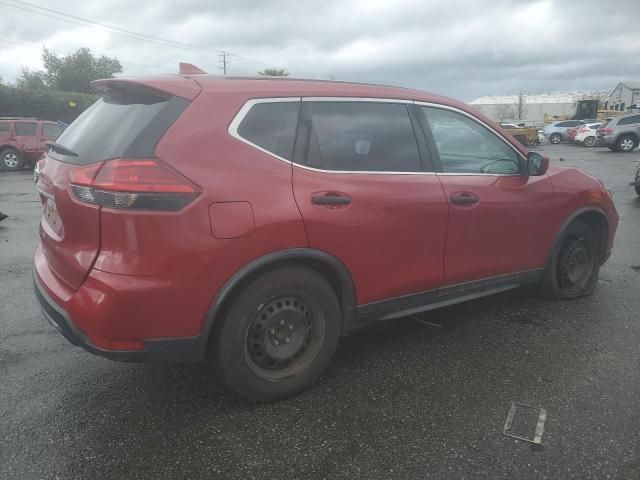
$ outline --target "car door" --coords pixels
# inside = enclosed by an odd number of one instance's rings
[[[434,163],[450,206],[446,248],[444,260],[445,284],[450,285],[512,273],[523,272],[543,267],[554,233],[547,219],[549,212],[554,206],[553,188],[548,176],[530,177],[520,174],[525,165],[525,157],[496,130],[466,112],[453,108],[435,105],[421,105],[420,110],[429,143],[433,150]]]
[[[36,152],[37,148],[37,134],[38,124],[35,122],[15,122],[15,129],[16,143],[20,151],[28,153]]]
[[[42,132],[38,139],[37,149],[39,152],[43,152],[47,150],[46,143],[49,142],[53,142],[59,137],[63,130],[61,126],[57,124],[45,122],[41,125]]]
[[[371,304],[415,293],[436,290],[444,281],[443,258],[445,244],[448,205],[438,178],[431,171],[423,135],[419,128],[415,130],[410,114],[411,102],[377,100],[321,98],[304,99],[294,157],[293,174],[294,195],[304,221],[310,247],[330,253],[340,259],[348,269],[354,282],[358,305]]]

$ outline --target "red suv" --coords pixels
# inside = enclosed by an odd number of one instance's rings
[[[94,83],[105,95],[65,130],[39,165],[38,189],[42,198],[41,240],[34,257],[35,291],[46,317],[70,341],[95,354],[121,361],[211,362],[227,385],[245,397],[266,401],[284,397],[307,388],[327,366],[341,336],[371,322],[399,317],[493,294],[527,284],[538,284],[549,297],[572,298],[593,292],[601,264],[608,258],[619,219],[611,198],[602,183],[576,169],[551,167],[547,158],[527,150],[511,136],[461,102],[419,91],[375,85],[282,79],[223,78],[205,75],[102,80]]]
[[[64,126],[58,123],[31,118],[11,117],[0,117],[0,169],[11,170],[22,170],[25,164],[33,166],[43,153],[47,150],[46,143],[54,140],[62,133]]]

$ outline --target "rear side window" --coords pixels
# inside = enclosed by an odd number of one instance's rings
[[[312,102],[311,107],[311,127],[307,162],[309,166],[326,170],[349,171],[417,172],[422,171],[416,138],[406,105],[402,104],[367,102]]]
[[[16,122],[15,127],[16,136],[36,136],[37,132],[37,124],[32,122]]]
[[[44,124],[43,125],[43,137],[52,138],[57,138],[62,132],[62,127],[56,124],[46,123]]]
[[[7,133],[11,132],[10,131],[10,124],[6,122],[2,123],[0,123],[0,134]]]
[[[50,150],[50,154],[68,163],[87,164],[109,159],[123,157],[153,157],[155,145],[165,131],[188,105],[188,101],[177,97],[173,97],[151,90],[143,91],[139,89],[135,91],[109,90],[70,125],[55,142],[75,152],[78,156],[65,156]]]
[[[640,123],[640,115],[637,115],[633,116],[625,117],[621,118],[618,122],[618,125],[626,125]]]
[[[300,101],[274,102],[260,103],[253,106],[242,120],[237,131],[240,136],[253,144],[278,156],[288,160],[292,159],[298,121]]]

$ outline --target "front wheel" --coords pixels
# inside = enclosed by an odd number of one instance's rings
[[[562,140],[562,135],[558,133],[553,133],[550,137],[550,139],[551,143],[555,144],[559,144]]]
[[[15,171],[20,170],[24,167],[24,163],[21,155],[19,151],[12,148],[8,148],[3,151],[0,155],[0,167],[5,170]]]
[[[235,300],[226,315],[220,328],[216,330],[212,345],[213,360],[221,378],[230,388],[245,398],[260,401],[272,401],[296,394],[309,387],[327,367],[339,341],[341,321],[341,312],[335,292],[325,278],[314,271],[297,267],[289,267],[266,273],[248,284]]]
[[[553,253],[542,280],[541,287],[543,294],[549,297],[559,299],[571,299],[592,294],[597,282],[600,266],[596,236],[590,226],[581,221],[575,221],[567,227],[560,242],[560,248]]]
[[[596,138],[593,136],[589,136],[584,139],[584,145],[587,147],[591,147],[595,146],[596,142]]]

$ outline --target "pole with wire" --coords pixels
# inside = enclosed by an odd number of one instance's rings
[[[227,67],[229,63],[229,53],[224,50],[223,49],[219,55],[218,53],[219,59],[219,64],[220,64],[219,68],[223,71],[223,75],[227,75]]]

